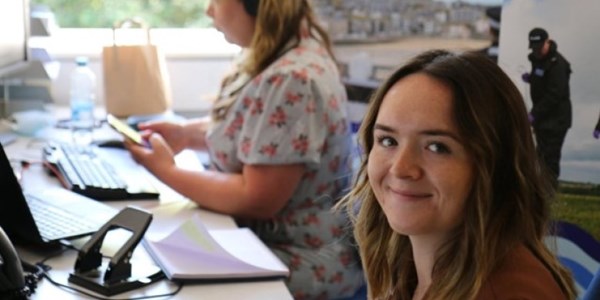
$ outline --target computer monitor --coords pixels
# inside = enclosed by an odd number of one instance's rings
[[[0,33],[0,80],[6,78],[10,78],[10,74],[26,66],[28,57],[28,47],[27,43],[29,35],[29,0],[1,0],[0,3]]]

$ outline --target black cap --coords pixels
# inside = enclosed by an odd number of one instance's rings
[[[533,28],[529,33],[529,38],[528,36],[529,44],[529,48],[537,48],[542,46],[544,42],[548,39],[548,35],[547,31],[542,28]]]

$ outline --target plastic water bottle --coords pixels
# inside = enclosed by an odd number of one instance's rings
[[[73,141],[77,144],[82,145],[87,145],[91,143],[93,139],[94,117],[94,112],[96,84],[96,77],[92,70],[88,67],[88,59],[85,57],[77,57],[76,62],[77,66],[71,74],[70,81],[70,97],[71,119],[71,129]]]

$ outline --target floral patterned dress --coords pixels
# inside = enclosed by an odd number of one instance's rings
[[[348,240],[350,233],[348,222],[339,214],[330,209],[348,188],[352,178],[351,161],[352,145],[346,110],[346,95],[335,64],[326,51],[316,40],[305,36],[299,45],[285,52],[269,67],[246,84],[237,95],[221,121],[215,122],[208,132],[207,141],[212,167],[223,172],[240,173],[245,164],[275,165],[304,163],[306,170],[293,195],[282,210],[270,221],[238,220],[239,225],[250,227],[290,269],[291,275],[286,282],[295,299],[330,299],[352,295],[363,282],[363,276],[358,258]]]

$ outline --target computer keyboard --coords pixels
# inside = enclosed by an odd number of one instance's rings
[[[51,171],[51,174],[56,175],[60,180],[63,186],[75,192],[97,200],[118,200],[141,199],[157,199],[159,194],[150,181],[144,181],[136,176],[128,176],[131,177],[136,177],[135,187],[131,185],[131,178],[127,181],[120,173],[116,167],[112,165],[104,158],[96,152],[100,150],[94,146],[80,146],[71,144],[50,142],[44,147],[43,154],[45,167]]]
[[[58,208],[50,205],[46,202],[42,201],[33,195],[27,194],[26,199],[30,210],[33,216],[41,236],[47,240],[53,240],[68,233],[74,236],[91,232],[91,231],[98,230],[98,226],[97,222],[81,218],[81,216],[71,213],[67,210]]]

